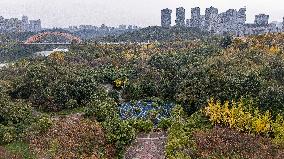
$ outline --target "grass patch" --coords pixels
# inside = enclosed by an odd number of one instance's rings
[[[30,151],[28,143],[21,141],[16,141],[14,142],[13,142],[4,146],[6,150],[13,154],[16,154],[24,158],[25,159],[35,159],[35,157]]]
[[[85,111],[85,107],[80,107],[76,108],[70,109],[65,109],[61,111],[55,112],[51,112],[47,113],[48,115],[55,116],[63,116],[79,113],[83,113]]]

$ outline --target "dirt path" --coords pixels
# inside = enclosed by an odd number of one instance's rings
[[[164,159],[165,157],[165,147],[167,135],[165,132],[151,132],[153,133],[146,134],[142,134],[138,135],[138,136],[134,142],[128,149],[125,155],[125,159]]]

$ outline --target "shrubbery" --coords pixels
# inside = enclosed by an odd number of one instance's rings
[[[283,136],[284,132],[282,128],[284,124],[283,118],[281,115],[277,115],[276,120],[273,120],[270,112],[268,110],[264,113],[260,112],[258,108],[253,106],[252,103],[248,103],[243,100],[236,102],[232,101],[232,102],[227,101],[223,104],[219,101],[215,101],[212,99],[208,102],[208,106],[205,109],[205,113],[210,119],[213,124],[219,124],[227,126],[238,130],[247,132],[255,134],[260,134],[268,136],[271,135],[275,138],[276,143],[284,143]]]
[[[86,116],[93,117],[98,121],[101,122],[103,122],[109,119],[117,118],[119,117],[118,112],[118,107],[116,102],[111,98],[107,96],[108,95],[103,93],[101,94],[92,96],[92,100],[87,104],[86,110],[85,112]]]
[[[0,144],[10,143],[11,142],[18,138],[18,135],[22,133],[26,128],[33,120],[31,113],[32,113],[30,105],[27,104],[19,101],[20,102],[14,102],[10,101],[9,97],[8,97],[2,92],[0,92],[1,93],[0,98]]]
[[[37,107],[43,110],[56,111],[78,107],[89,102],[91,97],[96,91],[98,87],[96,80],[84,72],[79,72],[74,68],[65,67],[64,65],[51,60],[46,60],[39,63],[34,64],[32,63],[28,65],[25,73],[21,76],[16,79],[15,83],[14,90],[12,90],[11,95],[14,98],[28,99],[32,103],[34,107]]]
[[[228,99],[233,100],[239,99],[241,96],[257,98],[260,110],[270,110],[272,114],[277,114],[282,109],[284,101],[281,94],[283,88],[282,73],[280,68],[284,67],[281,44],[283,34],[247,37],[245,40],[239,39],[230,40],[230,45],[223,48],[218,45],[229,37],[222,38],[214,37],[206,39],[191,41],[178,41],[166,43],[153,43],[150,48],[136,44],[107,45],[95,44],[86,44],[78,46],[73,46],[71,52],[66,54],[56,53],[45,59],[34,59],[30,61],[20,73],[16,79],[11,80],[14,86],[11,93],[13,98],[29,99],[33,106],[42,108],[48,110],[59,110],[83,106],[90,101],[90,97],[96,92],[96,87],[101,84],[111,84],[121,91],[121,97],[127,101],[135,99],[137,100],[155,96],[165,100],[173,100],[189,107],[185,110],[192,113],[205,104],[210,97],[223,101]],[[278,49],[277,53],[270,52],[272,47]],[[272,42],[269,42],[272,38],[276,39]],[[16,66],[13,70],[20,70]]]
[[[137,119],[136,120],[132,120],[132,122],[130,119],[130,125],[138,132],[145,132],[147,133],[153,130],[154,126],[153,122],[151,120],[147,120]]]
[[[195,131],[202,130],[206,131],[207,129],[211,129],[212,127],[208,122],[207,118],[201,113],[203,112],[197,112],[193,114],[190,116],[188,116],[181,106],[176,106],[172,111],[172,115],[171,119],[172,123],[168,130],[168,140],[166,146],[166,154],[167,158],[171,159],[175,159],[177,158],[184,159],[195,158],[199,155],[197,154],[196,153],[196,146],[195,142],[193,138],[193,134]]]
[[[42,117],[33,115],[33,113],[31,105],[22,101],[12,101],[6,93],[1,90],[0,93],[0,144],[6,144],[12,142],[16,140],[22,139],[26,136],[26,131],[30,130],[35,131],[35,127],[36,128],[40,131],[44,131],[48,129],[52,123],[48,117]]]
[[[243,39],[236,39],[216,37],[190,41],[157,42],[149,44],[126,44],[110,45],[87,43],[80,45],[72,45],[70,53],[55,53],[46,58],[40,57],[20,61],[7,68],[3,68],[0,73],[0,86],[7,87],[1,93],[0,106],[0,136],[4,144],[20,137],[29,126],[33,127],[40,134],[46,131],[52,124],[49,116],[42,116],[41,113],[63,111],[78,108],[85,110],[85,117],[89,117],[100,122],[103,126],[109,144],[113,144],[117,149],[117,154],[122,154],[125,146],[132,142],[137,132],[141,131],[150,132],[154,126],[169,131],[169,138],[167,148],[167,154],[169,158],[181,158],[195,155],[195,150],[189,151],[186,147],[194,146],[192,139],[192,132],[196,130],[210,128],[207,119],[200,113],[200,109],[206,106],[208,100],[212,97],[221,102],[210,101],[207,113],[213,123],[223,125],[243,131],[247,131],[256,134],[263,134],[274,138],[276,143],[282,143],[284,134],[282,128],[284,111],[284,81],[283,42],[284,38],[283,34],[268,35],[247,37]],[[150,109],[143,120],[123,120],[118,108],[126,101],[141,101],[141,99],[153,99],[153,97],[166,101],[182,105],[173,110],[171,117],[163,118],[156,124],[157,118],[164,108],[158,101],[154,101],[152,106],[160,109]],[[254,99],[254,104],[242,100],[234,103],[229,101],[236,101],[242,97]],[[141,111],[143,107],[133,107],[136,112]],[[131,113],[132,109],[126,109],[126,113]]]
[[[29,136],[27,138],[32,153],[37,157],[34,158],[90,158],[94,157],[101,158],[111,158],[113,154],[109,154],[110,147],[108,147],[105,141],[105,135],[99,123],[88,119],[84,119],[81,115],[73,114],[65,117],[61,116],[54,120],[52,126],[48,130],[44,130],[44,132],[36,133],[32,131],[28,132]],[[48,125],[49,121],[44,117],[38,122],[42,123],[39,125]]]
[[[116,154],[118,157],[119,158],[123,158],[123,154],[125,150],[125,147],[131,143],[131,141],[135,139],[136,133],[135,128],[130,125],[129,121],[125,120],[122,120],[118,118],[114,118],[112,119],[108,119],[104,122],[102,124],[104,128],[106,134],[106,138],[107,142],[114,145],[116,149]]]

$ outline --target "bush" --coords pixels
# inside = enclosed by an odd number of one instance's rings
[[[85,115],[90,117],[94,117],[98,122],[103,122],[109,119],[117,118],[118,116],[118,110],[117,103],[112,98],[108,97],[105,95],[94,95],[91,102],[87,104],[87,107],[85,111]]]
[[[225,48],[227,48],[233,43],[232,38],[231,36],[227,35],[223,37],[220,42],[220,47]]]
[[[137,120],[130,121],[130,125],[134,128],[135,128],[137,132],[145,132],[147,133],[151,131],[154,127],[154,125],[152,121],[148,120],[136,119]]]
[[[25,73],[14,80],[14,88],[11,92],[11,96],[16,99],[26,99],[30,101],[33,105],[33,107],[39,108],[45,111],[59,111],[65,109],[75,108],[84,105],[90,101],[90,97],[98,91],[98,85],[95,79],[89,75],[90,71],[81,70],[79,71],[75,68],[71,66],[66,66],[62,64],[58,63],[54,63],[51,59],[46,59],[39,62],[30,63],[27,67]]]
[[[118,158],[122,158],[125,150],[125,146],[129,145],[136,135],[135,130],[127,120],[122,120],[118,118],[111,118],[113,119],[108,119],[102,123],[104,129],[106,134],[106,139],[108,143],[113,144],[115,145],[116,151]]]
[[[274,141],[273,139],[274,143],[275,143],[282,146],[283,148],[284,146],[284,121],[283,116],[279,115],[278,114],[274,123],[272,123],[272,127],[274,135]]]
[[[34,118],[32,114],[32,110],[29,104],[25,103],[22,101],[17,101],[13,102],[8,96],[1,92],[0,93],[0,143],[9,143],[21,137],[25,129],[27,129],[34,120]]]
[[[131,123],[131,121],[125,120],[120,119],[118,111],[117,103],[104,92],[101,92],[101,94],[95,95],[92,97],[92,101],[88,104],[84,114],[88,117],[92,117],[94,118],[102,124],[105,133],[106,140],[108,144],[114,145],[116,151],[116,155],[120,158],[122,158],[123,153],[125,149],[125,146],[129,145],[134,138],[135,138],[136,132],[136,131],[134,127],[135,125],[137,129],[142,130],[149,131],[150,127],[151,126],[149,122],[139,121],[135,121]]]
[[[1,124],[0,125],[0,144],[6,144],[10,143],[15,140],[17,136],[16,133],[16,128],[12,126],[5,126]]]
[[[37,156],[34,158],[92,158],[92,156],[96,156],[98,158],[113,158],[109,156],[104,156],[104,154],[107,154],[109,148],[105,142],[105,135],[100,124],[98,122],[89,120],[90,119],[84,119],[81,115],[75,114],[71,115],[58,117],[57,120],[54,120],[52,126],[44,133],[39,133],[29,132],[29,136],[27,137],[31,151]]]
[[[208,105],[205,109],[205,114],[209,117],[211,122],[216,125],[217,124],[223,124],[228,126],[231,128],[235,128],[242,131],[246,131],[251,132],[257,134],[264,134],[268,135],[271,131],[271,116],[269,112],[268,110],[265,114],[261,114],[258,108],[253,108],[252,112],[246,109],[252,105],[245,105],[244,101],[242,100],[238,101],[237,103],[233,101],[230,105],[228,101],[223,104],[222,105],[219,101],[215,102],[212,98],[208,103]]]
[[[45,116],[41,116],[40,118],[39,116],[35,123],[34,122],[31,128],[32,129],[31,131],[42,133],[47,131],[52,125],[53,123],[51,119],[49,118],[51,117]]]
[[[1,124],[10,125],[24,124],[28,124],[31,122],[32,114],[32,110],[29,104],[27,104],[23,102],[13,102],[8,100],[10,99],[0,99],[0,108],[1,106],[0,113],[0,122]]]
[[[170,128],[171,124],[172,124],[172,120],[169,118],[162,118],[159,122],[157,126],[159,128],[163,130],[168,130],[166,129]]]
[[[200,111],[195,113],[190,116],[187,116],[186,113],[181,106],[176,106],[172,111],[172,123],[168,130],[168,138],[166,146],[166,154],[167,158],[171,159],[182,158],[180,159],[196,158],[197,154],[196,153],[196,146],[195,142],[193,138],[193,134],[195,131],[202,130],[207,130],[212,128],[212,127],[208,122],[207,118]]]
[[[269,111],[263,113],[256,108],[251,106],[250,104],[244,102],[244,100],[240,100],[238,103],[233,101],[230,105],[228,101],[222,104],[218,101],[217,102],[212,99],[208,102],[208,106],[205,109],[205,114],[208,116],[210,121],[215,125],[225,125],[231,128],[235,128],[241,131],[244,131],[255,134],[260,134],[268,136],[274,137],[274,141],[279,144],[283,144],[284,128],[283,130],[284,121],[282,116],[279,113],[274,121]]]

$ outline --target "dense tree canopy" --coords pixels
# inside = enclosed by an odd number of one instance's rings
[[[164,40],[168,42],[161,42],[157,41],[146,44],[141,43],[109,44],[95,43],[73,44],[67,53],[55,52],[47,57],[38,57],[17,61],[12,65],[0,71],[0,140],[1,144],[7,143],[26,135],[26,131],[32,128],[41,132],[50,126],[49,118],[43,115],[78,109],[83,109],[84,117],[98,121],[101,125],[105,132],[106,138],[105,142],[113,146],[117,156],[121,156],[125,147],[134,139],[136,133],[142,131],[149,131],[152,127],[160,125],[169,132],[168,148],[167,150],[168,156],[185,155],[185,149],[190,147],[193,128],[199,129],[203,127],[210,128],[210,121],[214,124],[235,125],[231,127],[251,131],[259,135],[266,135],[272,138],[276,138],[280,144],[283,140],[281,136],[284,132],[280,127],[284,123],[282,117],[284,113],[284,80],[284,56],[283,52],[284,34],[270,34],[243,38],[221,37],[212,37],[190,40]],[[146,120],[137,119],[122,120],[119,111],[120,106],[125,103],[135,104],[141,102],[145,107],[151,103],[153,107],[160,108],[161,103],[173,103],[178,106],[173,108],[172,116],[163,120],[157,125],[153,121],[161,112],[157,109],[150,110]],[[173,37],[164,33],[164,28],[149,28],[144,31],[156,31],[161,32],[160,36]],[[155,40],[160,37],[144,37],[138,33],[131,33],[139,35],[141,39]],[[244,121],[243,117],[250,119],[245,125],[236,125]],[[231,117],[237,121],[232,123],[227,117]],[[208,113],[202,115],[205,106]],[[143,111],[137,108],[134,111]],[[240,116],[235,117],[234,112]],[[196,36],[188,36],[189,39]],[[218,116],[219,112],[224,113]],[[5,44],[4,48],[9,48]]]

